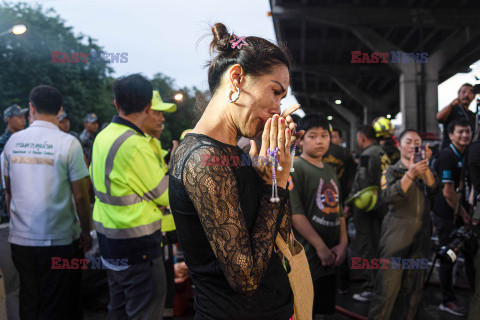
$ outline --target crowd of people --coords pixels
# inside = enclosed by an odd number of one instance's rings
[[[432,262],[432,230],[438,237],[440,247],[445,247],[451,260],[441,257],[439,274],[443,298],[438,309],[459,316],[480,317],[480,277],[474,275],[480,268],[479,254],[473,250],[454,251],[451,234],[460,226],[478,235],[478,218],[471,218],[479,188],[479,152],[475,147],[475,114],[467,110],[474,97],[472,85],[463,84],[456,99],[436,115],[444,129],[441,151],[436,156],[417,130],[407,129],[397,135],[389,119],[381,117],[357,130],[358,157],[345,147],[342,129],[333,128],[325,115],[313,112],[301,118],[293,114],[300,105],[281,111],[280,104],[289,87],[291,60],[288,50],[261,38],[232,36],[223,24],[214,24],[211,48],[216,53],[208,68],[208,81],[212,97],[195,126],[167,153],[159,141],[165,122],[164,113],[176,112],[177,105],[165,102],[147,79],[138,73],[116,79],[113,90],[117,115],[99,131],[99,119],[93,112],[85,115],[83,133],[72,133],[60,90],[43,84],[30,90],[28,109],[13,104],[3,112],[7,131],[0,137],[1,169],[4,187],[1,194],[0,263],[5,285],[8,319],[83,319],[80,291],[83,268],[78,267],[85,257],[98,257],[106,273],[109,288],[108,319],[173,319],[174,279],[190,277],[195,287],[195,319],[295,319],[299,299],[288,276],[289,267],[274,246],[278,235],[286,241],[292,236],[303,246],[313,287],[312,318],[329,319],[335,312],[335,296],[350,294],[350,266],[359,261],[365,279],[361,291],[352,295],[355,301],[370,303],[369,319],[414,319],[418,313],[427,272]],[[458,300],[453,290],[452,267],[459,253],[464,259],[467,278],[474,293],[469,312]],[[248,165],[210,161],[207,166],[205,159],[244,159],[249,154]],[[355,226],[355,239],[349,237],[349,219]]]

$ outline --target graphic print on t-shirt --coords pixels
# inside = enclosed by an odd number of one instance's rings
[[[332,178],[329,183],[325,183],[325,182],[321,177],[317,191],[316,198],[316,202],[317,206],[325,215],[338,214],[339,212],[339,193],[338,188]]]

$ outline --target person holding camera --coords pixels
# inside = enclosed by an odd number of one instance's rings
[[[449,137],[448,127],[450,123],[461,120],[467,120],[473,133],[475,126],[475,113],[469,110],[469,106],[473,100],[475,96],[474,91],[474,87],[469,83],[464,83],[460,88],[458,92],[458,97],[452,101],[449,105],[444,108],[437,113],[437,120],[443,124],[443,137],[442,142],[441,149],[448,147],[451,141]]]
[[[457,201],[460,201],[459,214],[465,224],[469,224],[468,203],[463,199],[457,199],[458,195],[456,191],[462,179],[461,174],[463,165],[465,164],[465,151],[471,141],[472,135],[470,124],[468,120],[463,119],[451,122],[448,127],[448,135],[451,142],[449,146],[441,151],[435,164],[435,169],[441,180],[444,185],[442,192],[435,199],[433,208],[434,214],[434,223],[438,233],[440,246],[448,246],[452,239],[450,235],[456,226],[460,221],[454,217],[454,213]],[[440,267],[440,277],[443,299],[439,309],[458,316],[465,316],[467,312],[466,308],[460,306],[453,291],[452,282],[452,276],[453,264],[448,261],[442,260]],[[467,277],[472,274],[473,269],[469,253],[464,253],[467,270]]]
[[[400,160],[395,164],[388,167],[382,172],[381,187],[383,200],[388,206],[388,212],[383,221],[379,249],[380,261],[389,260],[386,269],[382,266],[379,270],[375,283],[374,295],[370,307],[369,319],[389,319],[394,307],[398,312],[398,319],[415,319],[421,297],[421,291],[425,276],[430,245],[430,198],[436,193],[440,192],[440,183],[438,178],[427,165],[432,153],[429,147],[421,148],[422,139],[416,130],[405,130],[399,137]],[[389,259],[393,257],[398,259],[395,263]]]

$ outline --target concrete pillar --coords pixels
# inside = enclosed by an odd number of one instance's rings
[[[349,123],[350,129],[350,137],[349,141],[350,149],[353,149],[356,145],[357,122],[357,118],[356,115],[342,105],[338,105],[334,104],[330,101],[324,101],[337,111],[337,113]]]
[[[419,104],[421,91],[421,81],[420,64],[413,63],[402,65],[402,72],[399,78],[400,102],[400,107],[402,114],[402,130],[408,128],[421,129],[419,122],[419,114],[421,106]],[[438,82],[439,64],[429,60],[424,66],[425,70],[424,96],[425,100],[425,116],[424,123],[425,133],[432,133],[438,136],[438,123],[436,117],[438,110]]]
[[[357,139],[356,141],[357,134],[357,130],[358,130],[356,121],[354,121],[350,123],[350,137],[349,146],[350,150],[355,150]]]
[[[426,132],[432,133],[439,138],[439,129],[438,122],[436,118],[438,111],[438,99],[439,71],[441,66],[439,60],[434,57],[425,64],[426,83],[425,83],[426,115]]]
[[[400,100],[400,109],[402,113],[402,131],[408,128],[418,129],[417,116],[417,84],[416,80],[415,64],[405,64],[402,69],[402,72],[399,77],[399,88],[400,92],[399,96]]]

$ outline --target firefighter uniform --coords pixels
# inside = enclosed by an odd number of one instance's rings
[[[353,215],[356,232],[356,241],[358,245],[359,254],[362,258],[371,259],[377,257],[378,244],[380,239],[380,232],[382,219],[386,212],[386,208],[380,197],[373,210],[366,212],[353,206]],[[380,183],[382,171],[390,164],[390,160],[383,150],[377,143],[373,143],[362,151],[357,171],[354,180],[351,193],[352,196],[358,192],[368,187],[377,186],[380,190]],[[363,290],[368,292],[372,291],[375,274],[375,270],[367,269],[364,274],[367,279],[363,286]]]
[[[395,141],[391,139],[388,139],[383,142],[381,146],[384,151],[389,158],[391,162],[391,164],[396,164],[397,162],[400,158],[400,153],[399,149],[395,146]]]
[[[408,170],[400,160],[395,165],[389,166],[382,175],[382,200],[388,205],[388,212],[383,221],[381,231],[381,238],[379,248],[379,258],[390,260],[386,269],[380,268],[376,277],[374,296],[370,304],[370,310],[369,319],[414,319],[418,309],[425,276],[428,265],[428,255],[431,243],[430,209],[432,196],[441,191],[441,183],[434,172],[435,182],[430,188],[422,180],[416,177],[405,194],[402,189],[400,181]],[[391,258],[402,259],[401,265],[392,265]]]

